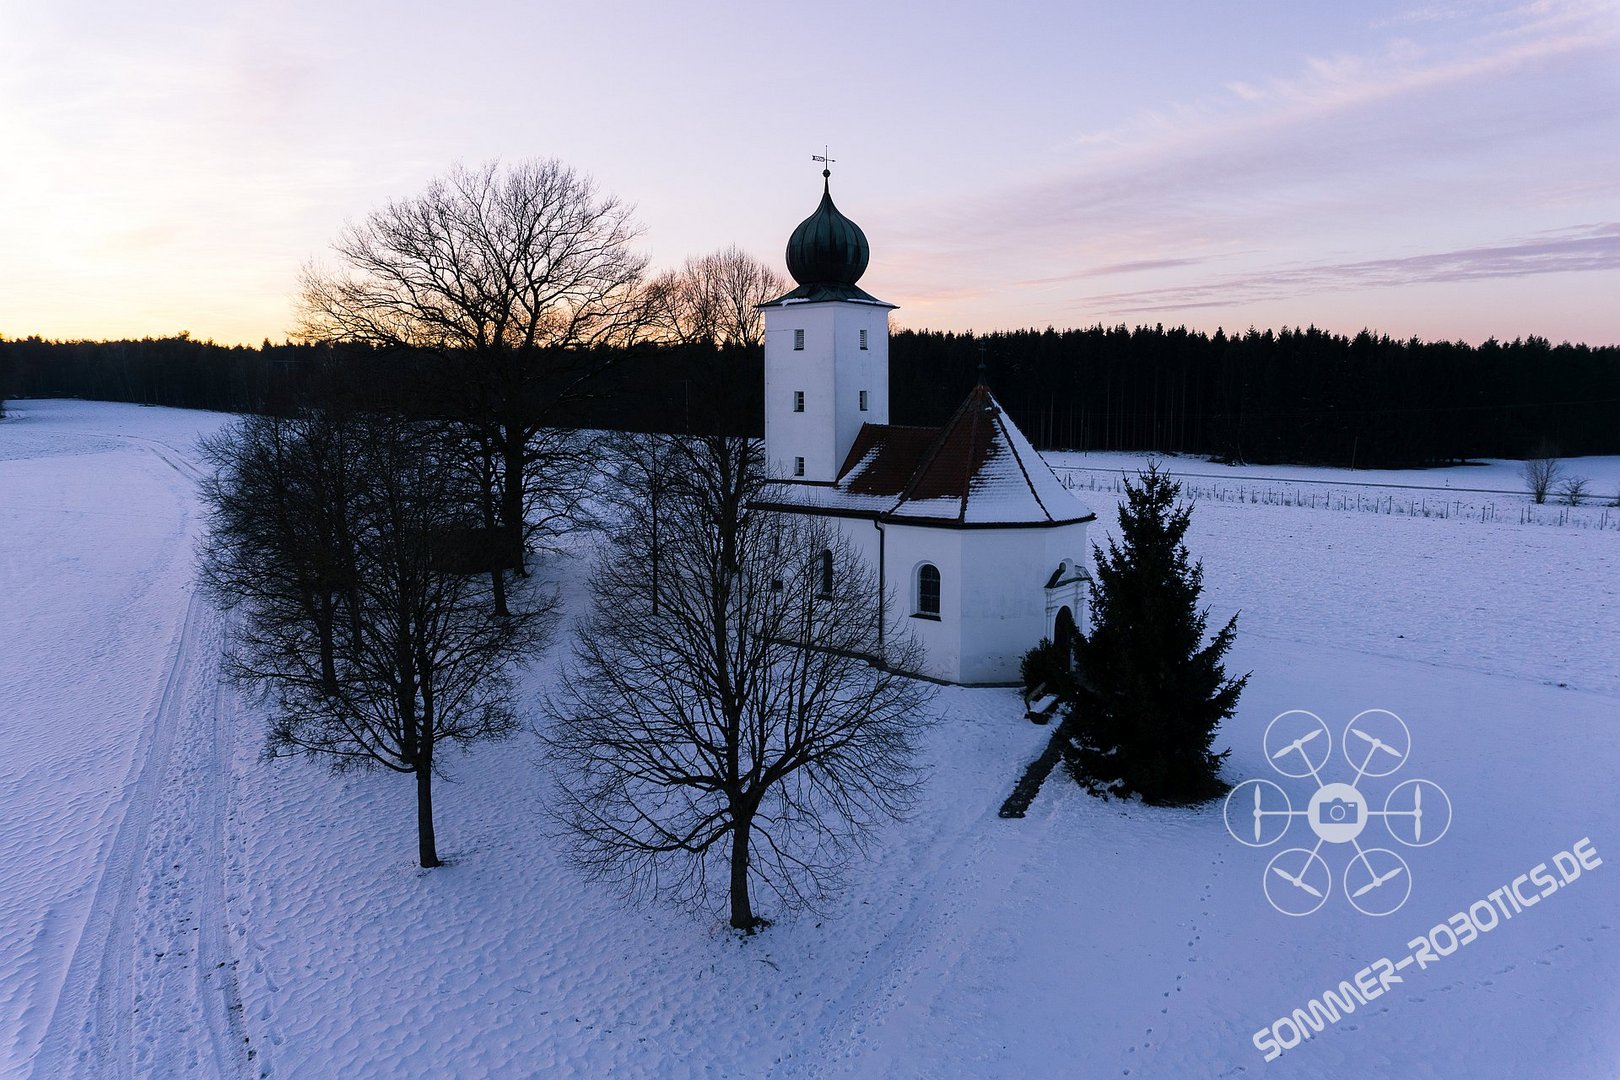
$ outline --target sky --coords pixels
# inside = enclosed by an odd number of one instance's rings
[[[0,335],[93,338],[189,333],[223,342],[280,341],[292,326],[298,271],[373,207],[418,191],[453,164],[554,156],[633,206],[655,269],[735,243],[781,270],[786,237],[820,198],[819,152],[830,145],[835,201],[868,234],[873,256],[862,287],[897,306],[895,326],[951,330],[1165,323],[1212,331],[1301,325],[1478,342],[1493,335],[1620,344],[1620,0],[1546,0],[1534,3],[1091,2],[727,4],[254,0],[152,0],[142,4],[0,1]]]

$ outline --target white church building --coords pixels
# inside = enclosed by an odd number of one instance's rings
[[[895,308],[856,286],[870,259],[865,233],[834,206],[825,169],[824,192],[818,208],[793,231],[786,250],[787,266],[798,287],[762,307],[765,325],[765,453],[775,475],[784,478],[767,509],[824,517],[876,570],[884,600],[880,618],[888,631],[904,625],[925,647],[924,677],[967,685],[1017,684],[1021,656],[1044,636],[1061,640],[1085,623],[1089,591],[1087,526],[1096,516],[1064,486],[1001,407],[983,379],[939,428],[889,424],[889,312]]]

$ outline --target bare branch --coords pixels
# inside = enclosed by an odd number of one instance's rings
[[[544,734],[561,794],[558,816],[585,871],[638,893],[706,904],[728,894],[732,925],[748,931],[759,924],[750,898],[750,883],[789,907],[814,903],[833,890],[867,829],[908,809],[917,780],[911,761],[933,687],[878,666],[878,589],[870,571],[840,537],[810,519],[751,510],[766,483],[757,446],[745,439],[636,437],[621,451],[618,475],[625,486],[613,535],[591,573],[592,614],[580,628],[573,665]],[[889,635],[890,662],[914,669],[917,645],[902,634]]]
[[[380,415],[312,411],[290,418],[249,417],[204,444],[215,471],[203,486],[213,525],[201,558],[201,579],[212,598],[243,613],[228,662],[234,675],[273,707],[268,753],[321,755],[336,769],[375,767],[416,774],[422,863],[435,866],[430,791],[439,745],[505,737],[517,726],[510,670],[512,661],[539,648],[549,630],[553,600],[531,589],[529,609],[503,618],[490,613],[485,578],[463,575],[447,565],[444,546],[477,510],[458,487],[444,446],[429,429]]]

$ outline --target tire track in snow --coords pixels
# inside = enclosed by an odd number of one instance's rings
[[[93,436],[117,440],[150,453],[183,477],[195,484],[207,478],[208,472],[187,458],[189,451],[150,437],[110,432],[89,432]]]
[[[876,951],[860,977],[837,1000],[837,1019],[823,1027],[818,1045],[792,1064],[794,1076],[833,1077],[880,1075],[999,1075],[1003,1062],[995,1047],[999,1034],[973,1022],[983,1018],[962,1011],[972,995],[958,984],[958,972],[971,969],[975,957],[993,956],[999,965],[1012,962],[1016,946],[1003,911],[1026,892],[1019,883],[1052,863],[1048,848],[1068,841],[1037,818],[1000,819],[997,805],[990,805],[964,826],[937,873],[924,883],[902,919],[907,928],[896,947]],[[928,1046],[914,1044],[920,1033],[933,1030]],[[938,1029],[942,1016],[953,1016],[958,1024]],[[1006,988],[996,987],[979,991],[990,995]]]
[[[143,986],[152,992],[141,1004],[141,1044],[136,1061],[151,1075],[167,1075],[179,1068],[189,1071],[208,1059],[207,1074],[221,1078],[250,1076],[252,1060],[228,922],[226,828],[234,786],[233,766],[235,699],[217,666],[225,645],[217,614],[211,611],[206,685],[183,711],[182,751],[175,755],[155,838],[147,853],[153,867],[142,912],[146,927],[141,955],[172,957],[168,972],[147,971]],[[126,436],[190,481],[200,481],[206,474],[173,445],[141,436]],[[190,956],[188,977],[176,978],[169,973]],[[205,1040],[192,1034],[199,1025]]]
[[[39,1080],[86,1073],[85,1065],[95,1062],[97,1075],[128,1077],[132,1068],[133,959],[136,894],[159,789],[171,755],[180,718],[179,704],[189,679],[203,603],[194,592],[189,598],[181,628],[171,648],[172,657],[158,704],[144,727],[145,744],[133,779],[126,787],[124,811],[109,848],[89,911],[31,1072]]]
[[[187,459],[187,451],[165,442],[150,437],[114,432],[86,432],[93,436],[121,441],[151,453],[188,479],[201,480],[205,474],[201,468]]]
[[[891,929],[866,955],[841,991],[823,1001],[815,1019],[805,1024],[806,1045],[786,1059],[771,1074],[781,1076],[828,1076],[848,1074],[864,1050],[867,1033],[881,1019],[894,995],[912,978],[917,961],[931,951],[956,925],[965,898],[955,882],[976,877],[989,849],[981,837],[1006,823],[996,816],[996,806],[988,806],[970,822],[937,834],[935,841],[912,857],[912,895],[891,924]],[[929,868],[948,867],[943,874]]]
[[[170,942],[181,940],[188,922],[197,935],[190,990],[195,996],[194,1004],[206,1028],[215,1077],[250,1077],[253,1059],[237,971],[238,958],[233,955],[226,897],[227,859],[226,825],[234,790],[234,735],[237,716],[235,695],[216,669],[206,710],[197,718],[201,728],[190,735],[207,746],[196,768],[195,784],[188,787],[201,795],[193,810],[194,831],[180,839],[189,857],[190,904],[171,914],[167,928]],[[207,474],[171,444],[139,436],[128,436],[183,476],[195,482],[203,480]],[[224,633],[214,635],[214,657],[224,656]]]
[[[198,946],[194,969],[195,985],[220,1076],[246,1077],[250,1074],[249,1039],[242,1014],[244,1010],[236,971],[237,961],[231,951],[226,902],[226,825],[233,788],[233,756],[236,713],[234,696],[221,679],[216,678],[209,717],[210,744],[205,766],[213,775],[213,788],[204,799],[199,816],[199,834],[204,842],[195,862],[201,878],[198,894]]]
[[[192,591],[169,655],[169,666],[157,706],[141,731],[146,744],[125,788],[124,807],[82,931],[31,1072],[37,1079],[86,1074],[128,1079],[136,1074],[169,1075],[177,1070],[225,1078],[251,1075],[250,1053],[227,923],[225,829],[232,792],[234,703],[217,667],[224,647],[218,616]],[[191,973],[179,985],[154,973],[158,956],[144,947],[137,968],[137,942],[159,941],[165,956],[192,933],[197,934]],[[137,436],[111,435],[152,454],[190,482],[204,474],[173,446]],[[202,1062],[198,1047],[180,1045],[197,1017],[205,1030],[208,1062]],[[156,983],[157,996],[143,999],[136,994],[137,978]],[[193,687],[195,666],[206,668],[201,686]],[[137,1047],[137,1022],[145,1042]]]

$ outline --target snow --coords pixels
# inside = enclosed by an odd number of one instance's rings
[[[892,495],[881,496],[854,493],[835,485],[796,483],[789,481],[774,484],[770,490],[769,501],[781,505],[838,511],[846,511],[877,516],[889,510],[896,502]]]
[[[739,941],[712,914],[633,904],[578,878],[544,823],[547,786],[528,737],[452,757],[436,800],[443,869],[415,868],[410,783],[394,775],[331,776],[316,763],[260,761],[262,719],[218,678],[226,624],[190,593],[195,438],[226,417],[85,402],[20,402],[0,427],[0,686],[6,687],[8,753],[0,756],[0,1076],[491,1076],[1449,1076],[1612,1075],[1620,1066],[1620,802],[1611,793],[1619,765],[1620,531],[1200,500],[1188,542],[1204,563],[1212,621],[1242,610],[1230,668],[1255,674],[1222,738],[1231,780],[1269,775],[1260,740],[1271,717],[1294,707],[1317,711],[1335,731],[1367,707],[1397,711],[1413,731],[1410,773],[1442,784],[1455,807],[1452,829],[1436,846],[1410,851],[1412,899],[1385,919],[1358,916],[1338,895],[1310,918],[1288,919],[1267,906],[1260,881],[1268,857],[1228,837],[1219,805],[1176,811],[1090,799],[1057,774],[1021,821],[998,819],[1000,801],[1052,731],[1026,722],[1017,691],[942,689],[925,755],[931,777],[914,818],[880,832],[839,899]],[[1416,936],[1585,836],[1606,863],[1544,900],[1267,1065],[1250,1036],[1383,955],[1399,959]],[[1390,474],[1253,468],[1245,478],[1455,484],[1519,491],[1514,465]],[[530,673],[531,705],[559,678],[556,647]],[[1111,493],[1090,494],[1101,532],[1113,529]],[[563,558],[546,572],[573,587],[584,560]],[[1620,481],[1620,460],[1580,461],[1582,470]]]
[[[1092,510],[1059,480],[1049,467],[1043,467],[1043,458],[1002,408],[995,402],[995,429],[1001,437],[992,444],[994,452],[974,479],[974,488],[965,511],[964,520],[980,522],[1011,521],[1071,520],[1089,515]],[[1032,495],[1036,505],[1033,512],[1027,507]]]
[[[1198,456],[1118,452],[1047,451],[1044,456],[1053,467],[1133,475],[1155,459],[1169,472],[1182,476],[1233,481],[1277,480],[1302,484],[1353,484],[1381,486],[1400,490],[1418,488],[1526,496],[1521,461],[1508,459],[1485,459],[1465,464],[1412,470],[1358,469],[1289,465],[1223,465]],[[1561,458],[1562,476],[1580,476],[1593,481],[1594,498],[1609,502],[1620,492],[1620,455]]]
[[[1181,481],[1186,496],[1207,501],[1303,506],[1315,509],[1444,518],[1459,517],[1487,524],[1532,524],[1620,530],[1620,456],[1597,456],[1565,459],[1545,505],[1533,505],[1525,489],[1521,461],[1492,459],[1448,467],[1403,471],[1267,465],[1222,466],[1200,457],[1130,453],[1049,452],[1045,457],[1065,483],[1079,491],[1118,492],[1124,480],[1157,461],[1162,469]],[[1588,481],[1587,493],[1579,507],[1565,506],[1558,492],[1564,480],[1578,477]]]
[[[72,1074],[87,1027],[109,1051],[133,1053],[131,1024],[108,1024],[158,973],[135,963],[139,950],[175,927],[135,916],[156,884],[157,858],[185,840],[195,823],[157,814],[158,806],[182,807],[195,792],[166,790],[176,775],[163,767],[176,753],[176,731],[196,726],[217,667],[217,621],[204,605],[189,602],[190,554],[198,523],[191,479],[177,450],[226,419],[208,414],[86,404],[18,402],[0,425],[0,684],[6,688],[8,751],[0,760],[0,1018],[0,1074],[40,1053],[36,1076]],[[188,895],[164,912],[165,916],[201,902]]]
[[[897,520],[957,519],[977,525],[1045,523],[1082,520],[1090,516],[1092,510],[1058,479],[988,390],[980,386],[970,395],[962,410],[951,422],[944,438],[947,445],[956,438],[969,442],[968,426],[977,422],[966,410],[981,410],[988,421],[980,427],[984,455],[967,478],[967,489],[954,497],[902,498],[887,514]],[[924,462],[923,474],[937,467],[937,463]]]

